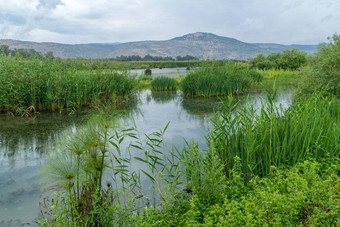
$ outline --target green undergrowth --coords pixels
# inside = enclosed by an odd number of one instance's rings
[[[181,84],[182,89],[185,95],[190,96],[216,96],[227,95],[231,93],[241,93],[247,91],[247,90],[253,82],[258,82],[262,80],[262,75],[254,70],[248,68],[246,64],[238,63],[217,64],[208,62],[204,63],[198,68],[189,73],[183,80]]]
[[[233,168],[231,176],[225,181],[220,180],[216,182],[216,178],[210,179],[209,186],[203,186],[199,192],[195,192],[178,194],[175,202],[164,210],[150,208],[144,210],[144,214],[140,216],[135,216],[137,225],[140,226],[338,226],[340,223],[340,218],[339,214],[340,208],[340,160],[327,158],[320,161],[308,160],[291,167],[274,168],[270,176],[263,178],[254,178],[246,184],[244,182],[239,158],[235,158],[235,168]],[[210,188],[214,180],[219,188]],[[212,197],[211,193],[215,193],[216,198]]]
[[[274,83],[276,87],[297,87],[298,84],[300,79],[299,71],[297,70],[292,70],[274,69],[260,70],[262,69],[257,69],[255,70],[263,76],[263,80],[261,82],[252,84],[252,87],[255,88],[264,89],[268,89],[274,87]]]

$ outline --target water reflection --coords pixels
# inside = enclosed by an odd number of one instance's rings
[[[186,67],[180,67],[178,68],[163,68],[161,69],[157,68],[153,68],[151,69],[153,78],[161,76],[176,77],[180,76],[181,75],[185,75],[189,73],[190,71],[191,70],[187,70]],[[139,76],[143,74],[144,74],[145,69],[138,69],[136,70],[131,70],[130,73],[132,74],[136,74]]]
[[[164,92],[160,91],[151,91],[151,96],[149,99],[147,95],[147,100],[149,100],[150,102],[151,99],[158,104],[164,104],[172,101],[179,98],[179,93],[175,91],[168,91]]]

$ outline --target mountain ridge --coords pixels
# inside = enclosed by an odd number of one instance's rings
[[[302,45],[296,44],[288,45],[272,43],[249,43],[238,40],[234,38],[220,36],[211,33],[197,32],[187,34],[167,40],[155,41],[157,40],[137,41],[121,43],[99,43],[77,44],[68,44],[49,42],[40,42],[24,41],[8,39],[0,39],[0,45],[7,45],[12,49],[18,48],[29,49],[34,49],[42,53],[53,52],[54,56],[64,58],[75,58],[79,57],[86,58],[111,58],[122,55],[126,56],[133,55],[138,55],[143,57],[148,54],[154,56],[170,56],[172,57],[190,55],[200,58],[205,58],[209,57],[213,59],[248,59],[253,57],[260,53],[267,54],[272,52],[295,48],[305,51],[309,53],[317,52],[317,45]]]

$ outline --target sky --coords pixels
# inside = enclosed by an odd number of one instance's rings
[[[165,40],[195,32],[207,32],[222,36],[234,38],[245,42],[256,43],[309,44],[316,44],[327,41],[327,37],[331,36],[335,33],[340,33],[340,0],[0,0],[0,39],[12,39],[41,42],[78,43],[103,43],[124,42],[148,40]]]

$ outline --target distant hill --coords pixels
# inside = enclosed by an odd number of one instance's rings
[[[286,45],[270,43],[247,43],[231,38],[219,36],[209,33],[196,32],[168,40],[162,41],[142,41],[122,43],[102,43],[80,44],[65,44],[46,42],[41,43],[4,39],[0,41],[0,45],[8,45],[12,49],[16,48],[33,49],[39,52],[46,53],[51,51],[55,56],[63,58],[75,58],[79,57],[86,58],[110,58],[123,55],[125,56],[134,55],[144,56],[148,54],[155,56],[170,56],[172,57],[190,55],[200,58],[205,58],[209,57],[213,59],[248,59],[253,57],[260,53],[267,54],[276,51],[280,51],[287,49],[297,48],[308,53],[312,53],[317,51],[317,45]]]

